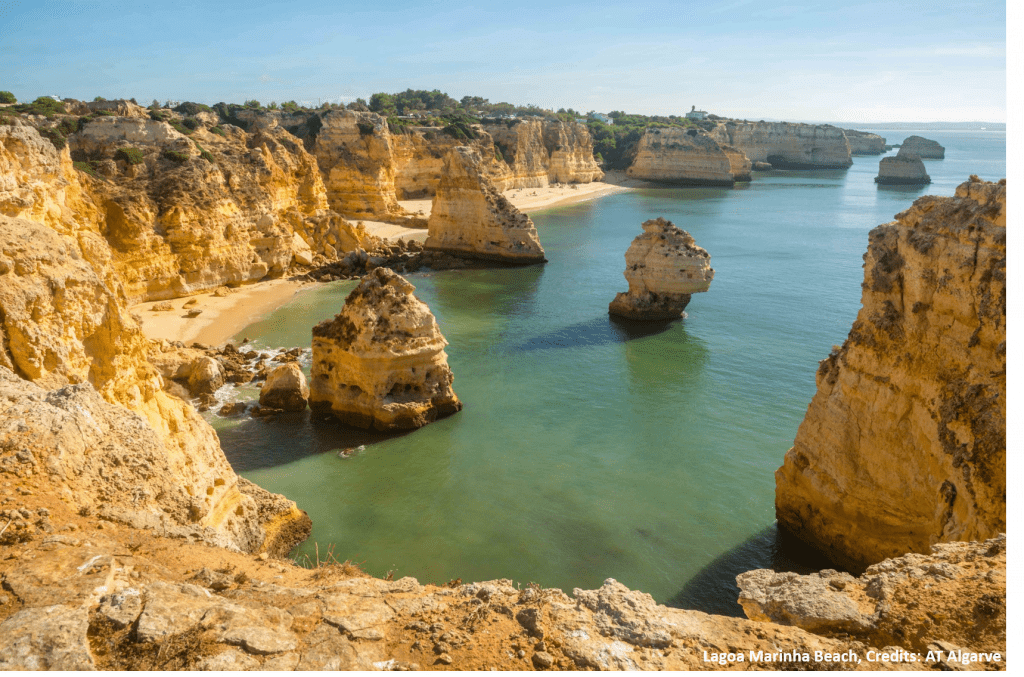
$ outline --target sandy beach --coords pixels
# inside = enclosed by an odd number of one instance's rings
[[[245,286],[231,291],[227,296],[219,297],[207,293],[170,300],[173,309],[169,311],[153,311],[152,307],[163,302],[151,301],[135,305],[130,309],[142,319],[142,331],[148,338],[181,341],[187,344],[195,342],[216,346],[224,343],[244,327],[286,303],[302,290],[311,287],[315,284],[282,279],[277,279]],[[187,311],[194,309],[203,310],[197,318],[187,318]],[[183,304],[195,298],[198,304],[183,310]]]
[[[142,330],[150,339],[165,339],[189,344],[196,342],[216,346],[223,344],[248,324],[282,306],[302,290],[316,284],[278,279],[234,289],[227,296],[219,297],[207,293],[171,300],[171,311],[153,311],[153,307],[162,302],[150,301],[133,306],[132,311],[142,318]],[[541,188],[512,189],[503,194],[520,210],[527,213],[590,200],[643,186],[644,182],[626,178],[623,172],[609,172],[604,181],[581,184],[563,184]],[[362,220],[369,233],[393,240],[399,239],[425,241],[427,229],[409,228],[391,223]],[[400,205],[410,213],[429,216],[432,200],[401,201]],[[202,314],[194,318],[187,317],[187,310],[202,309]],[[197,299],[197,304],[183,310],[183,303]]]

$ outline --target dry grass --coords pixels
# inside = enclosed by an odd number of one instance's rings
[[[294,560],[297,565],[313,570],[312,580],[339,577],[349,578],[356,577],[370,577],[363,570],[360,565],[349,560],[339,561],[334,554],[335,545],[331,544],[327,547],[324,554],[321,554],[318,541],[315,545],[314,558],[310,558],[309,554],[305,554]]]

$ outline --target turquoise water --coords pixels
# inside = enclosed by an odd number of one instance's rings
[[[297,501],[313,517],[314,531],[297,555],[334,544],[339,558],[357,561],[372,574],[412,575],[425,582],[506,578],[564,588],[594,588],[609,576],[652,594],[658,601],[728,613],[737,611],[734,574],[755,567],[810,567],[821,565],[780,539],[773,526],[774,470],[780,465],[815,390],[814,375],[819,360],[845,338],[859,307],[862,258],[870,228],[887,221],[922,194],[949,195],[971,173],[998,180],[1005,173],[1005,133],[924,133],[947,147],[947,160],[926,162],[934,183],[926,188],[880,188],[873,183],[879,157],[857,157],[849,171],[800,171],[757,173],[752,183],[734,188],[644,189],[532,214],[550,262],[542,266],[408,275],[444,332],[462,412],[411,433],[392,437],[346,429],[306,412],[272,420],[222,419],[209,413],[231,463],[247,478]],[[716,277],[708,293],[693,296],[685,319],[647,327],[612,321],[606,311],[611,298],[626,287],[623,255],[644,220],[662,215],[691,233],[711,254]],[[310,327],[337,312],[354,281],[319,286],[237,334],[267,346],[310,346]],[[880,131],[892,144],[914,133]],[[366,448],[346,459],[336,452],[359,445]],[[233,396],[254,399],[257,391],[249,386]]]

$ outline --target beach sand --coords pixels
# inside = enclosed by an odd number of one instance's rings
[[[217,297],[210,293],[175,299],[170,302],[173,307],[172,311],[153,311],[152,307],[160,302],[151,301],[135,305],[130,309],[142,318],[142,331],[148,338],[181,341],[187,344],[194,342],[215,346],[223,344],[241,329],[286,303],[302,290],[316,284],[281,279],[252,284],[232,290],[227,296]],[[192,309],[199,309],[203,311],[198,317],[188,319],[186,312]],[[183,303],[195,299],[199,302],[188,309],[182,310]]]
[[[247,325],[285,304],[302,290],[316,284],[280,279],[235,288],[227,296],[217,297],[210,293],[175,299],[170,302],[173,307],[172,311],[153,311],[154,301],[137,304],[130,309],[142,318],[142,330],[148,338],[220,346]],[[542,188],[513,189],[503,193],[517,208],[526,213],[585,201],[644,186],[646,182],[628,179],[622,172],[609,172],[603,181],[586,184],[564,184]],[[370,234],[394,240],[399,239],[425,241],[427,229],[410,228],[390,223],[362,220]],[[432,200],[401,201],[400,205],[408,212],[429,216]],[[199,302],[193,308],[204,311],[197,318],[188,318],[182,304],[194,298]]]

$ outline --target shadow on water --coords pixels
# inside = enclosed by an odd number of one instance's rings
[[[246,418],[236,425],[218,431],[222,449],[236,472],[243,472],[284,465],[306,457],[336,450],[353,449],[362,445],[373,444],[405,435],[413,431],[405,431],[385,433],[373,430],[364,430],[345,425],[331,415],[317,414],[305,409],[305,412],[283,413],[267,418]],[[291,442],[282,444],[283,439]]]
[[[877,184],[877,188],[879,192],[885,192],[899,194],[905,194],[909,195],[924,194],[929,184],[917,185],[919,184],[909,185],[901,185],[897,184],[893,185],[881,184]]]
[[[533,338],[514,349],[518,351],[540,350],[554,348],[567,348],[584,347],[626,342],[637,339],[655,335],[667,331],[676,320],[651,322],[637,322],[608,315],[554,330]]]
[[[778,572],[792,572],[807,574],[830,568],[837,568],[823,554],[807,545],[785,530],[773,524],[715,559],[687,582],[679,593],[666,602],[667,606],[697,610],[708,613],[738,617],[745,617],[741,607],[738,603],[739,590],[734,580],[738,574],[755,569],[771,569]]]

